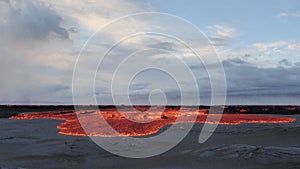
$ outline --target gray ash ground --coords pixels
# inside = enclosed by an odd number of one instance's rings
[[[255,124],[227,125],[219,125],[216,131],[210,139],[202,145],[197,142],[203,124],[196,124],[190,133],[181,143],[171,150],[158,156],[144,159],[129,159],[117,156],[105,151],[94,143],[87,137],[78,137],[62,135],[58,134],[56,127],[61,121],[41,119],[42,120],[18,120],[0,119],[0,166],[4,168],[44,168],[55,169],[62,168],[71,169],[115,168],[192,168],[221,169],[227,168],[236,169],[240,168],[245,169],[275,168],[282,169],[282,168],[293,169],[300,168],[300,137],[300,115],[286,116],[297,118],[297,121],[293,123],[273,124]],[[129,145],[123,149],[130,148]]]

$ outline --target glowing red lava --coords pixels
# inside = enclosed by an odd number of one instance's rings
[[[89,135],[94,136],[105,136],[110,137],[115,135],[108,132],[107,125],[100,123],[94,119],[95,115],[100,115],[98,111],[88,110],[77,112],[72,111],[64,112],[39,112],[27,114],[20,114],[16,116],[11,117],[10,119],[50,119],[61,120],[66,121],[57,126],[60,134],[76,136],[85,136]],[[150,119],[154,121],[147,123],[139,123],[131,121],[122,116],[116,109],[105,109],[103,112],[101,109],[101,113],[106,121],[119,133],[119,136],[145,136],[157,133],[163,127],[170,124],[174,124],[178,116],[179,110],[170,109],[166,109],[162,114],[155,112],[147,116],[140,116],[137,114],[131,112],[132,117],[139,118]],[[254,115],[246,114],[222,114],[224,115],[213,114],[213,116],[218,117],[222,116],[219,124],[233,125],[237,125],[243,123],[284,123],[293,122],[297,119],[291,118],[285,118],[273,116]],[[184,116],[188,116],[193,113],[198,114],[196,122],[201,123],[205,123],[208,115],[201,110],[195,112],[189,112],[188,110]],[[85,133],[79,121],[77,115],[77,114],[83,113],[85,114],[84,119],[80,120],[85,122],[89,128],[89,133]],[[176,123],[192,122],[193,121],[183,120]],[[208,121],[208,123],[216,123],[212,121]]]

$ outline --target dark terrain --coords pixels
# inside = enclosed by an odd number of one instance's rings
[[[300,114],[300,106],[245,106],[237,105],[235,106],[223,106],[225,115],[226,114],[238,114],[236,113],[243,114],[268,114],[289,115],[293,115]],[[60,111],[74,111],[74,106],[72,105],[0,105],[0,118],[7,118],[13,116],[14,116],[20,113],[33,112],[37,112]],[[95,108],[95,106],[92,106],[82,105],[80,106],[76,106],[77,110],[79,109],[82,110],[90,110]],[[126,108],[130,106],[117,106],[109,105],[105,106],[101,105],[103,106],[98,106],[100,110],[111,108],[119,107]],[[150,108],[149,106],[135,106],[135,108],[140,109],[138,110],[144,111]],[[204,110],[208,113],[210,107],[208,106],[199,106],[199,110]],[[180,106],[167,106],[167,108],[176,109],[180,109]],[[190,106],[186,106],[184,107],[188,107]]]

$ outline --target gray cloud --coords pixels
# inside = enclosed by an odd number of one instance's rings
[[[156,43],[148,45],[148,47],[158,49],[162,49],[170,51],[172,51],[177,50],[175,49],[179,46],[177,46],[173,43],[169,42],[160,42]]]
[[[286,59],[281,59],[283,60],[279,61],[279,65],[285,67],[289,67],[293,66],[293,63],[290,62]]]
[[[61,85],[55,84],[57,85],[54,85],[50,87],[49,88],[49,92],[59,92],[67,90],[71,90],[71,86],[69,85]]]
[[[168,105],[180,105],[181,101],[181,97],[180,92],[179,90],[171,90],[169,91],[164,91],[165,98]],[[136,94],[130,94],[130,97],[129,95],[132,104],[141,104],[145,105],[150,104],[150,97],[149,99],[150,93],[138,93]],[[164,103],[164,98],[160,95],[154,94],[154,98],[158,99],[157,100],[153,100],[159,105]],[[151,103],[154,104],[156,103]]]
[[[72,72],[70,71],[74,62],[68,53],[71,53],[70,46],[70,41],[68,33],[61,25],[63,20],[61,16],[53,10],[50,6],[38,1],[32,1],[20,0],[14,1],[6,0],[0,2],[0,49],[1,53],[0,62],[0,76],[3,80],[0,86],[0,102],[5,103],[9,102],[27,104],[32,103],[51,102],[60,98],[64,94],[59,94],[60,92],[70,96],[72,94],[69,92]]]
[[[212,45],[217,46],[225,46],[229,44],[231,40],[229,37],[207,37],[211,40],[212,44]]]
[[[292,64],[290,60],[284,59],[276,66],[267,68],[261,68],[254,64],[246,62],[240,58],[235,58],[231,59],[223,60],[223,64],[226,76],[227,88],[227,103],[230,104],[299,104],[300,102],[299,95],[300,97],[300,74],[297,72],[300,72],[300,65]],[[205,70],[204,66],[192,64],[190,67],[194,72],[203,72],[198,74],[198,82],[201,99],[201,103],[205,104],[209,104],[211,96],[210,80],[209,76],[205,74]],[[216,65],[212,64],[208,65],[210,69],[214,69]]]
[[[52,7],[41,2],[31,1],[19,0],[14,4],[8,0],[7,0],[5,4],[1,7],[2,11],[5,7],[7,11],[2,17],[4,17],[5,21],[1,26],[2,30],[1,34],[19,39],[27,39],[31,38],[38,39],[43,39],[50,35],[48,34],[54,33],[58,35],[63,38],[69,38],[69,34],[67,30],[61,26],[62,21],[62,17],[58,15],[55,11],[50,8]]]
[[[228,96],[242,97],[249,96],[257,96],[258,99],[260,96],[277,97],[281,97],[285,96],[287,99],[291,95],[300,95],[300,74],[297,72],[300,72],[300,66],[282,67],[280,66],[272,68],[260,68],[238,59],[233,60],[228,60],[224,61],[224,66],[227,78]],[[260,104],[261,100],[249,99],[248,101],[252,103]],[[265,102],[272,102],[275,100],[265,100]],[[236,62],[241,63],[236,65]],[[285,60],[284,63],[289,61]],[[277,103],[280,104],[280,102]]]
[[[130,90],[137,91],[137,90],[141,90],[145,89],[151,85],[148,83],[140,83],[138,84],[134,84],[130,85]]]

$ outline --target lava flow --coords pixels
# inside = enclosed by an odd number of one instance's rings
[[[113,136],[145,136],[157,133],[162,128],[167,125],[178,123],[194,122],[187,120],[175,121],[179,116],[179,110],[166,108],[163,113],[157,112],[153,112],[147,115],[140,115],[135,112],[129,112],[129,116],[137,119],[152,120],[148,123],[138,123],[130,120],[121,115],[116,109],[109,109],[101,110],[101,113],[106,121],[110,125],[99,123],[94,117],[100,115],[98,111],[88,110],[76,112],[72,111],[52,112],[38,112],[27,114],[20,114],[9,119],[48,119],[63,120],[64,122],[57,126],[60,134],[76,136],[104,136],[108,137]],[[212,117],[220,118],[220,122],[208,121],[206,123],[216,123],[226,125],[237,125],[243,123],[283,123],[294,122],[295,118],[285,118],[273,116],[254,115],[246,114],[212,114]],[[205,123],[208,116],[204,110],[199,109],[198,111],[187,111],[181,115],[187,117],[193,113],[197,114],[196,122],[201,123]],[[108,127],[111,127],[119,133],[118,135],[110,133]],[[82,123],[89,124],[85,125],[90,129],[86,130],[82,129]],[[84,114],[83,119],[79,120],[78,118],[80,114]],[[87,130],[90,133],[86,133]]]

